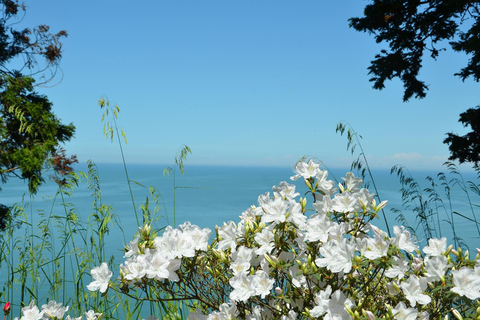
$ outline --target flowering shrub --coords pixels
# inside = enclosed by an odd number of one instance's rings
[[[292,180],[303,179],[314,201],[311,208],[307,208],[307,199],[299,197],[294,185],[283,182],[258,198],[258,205],[249,208],[241,214],[239,224],[230,221],[217,228],[215,238],[209,246],[210,230],[202,229],[187,222],[174,229],[168,226],[160,237],[147,225],[140,229],[139,235],[127,246],[117,282],[111,282],[112,274],[105,263],[92,270],[93,281],[87,289],[104,293],[110,288],[139,299],[150,301],[185,300],[197,309],[189,315],[189,319],[386,319],[437,319],[447,317],[480,319],[480,266],[478,250],[474,260],[470,260],[469,254],[447,246],[446,239],[430,239],[427,246],[420,250],[410,233],[402,227],[394,227],[394,237],[390,237],[371,223],[386,202],[377,204],[372,193],[362,187],[362,180],[349,173],[338,186],[327,178],[327,172],[320,170],[318,164],[311,160],[298,163]]]
[[[21,311],[22,315],[20,319],[21,320],[62,319],[69,308],[68,306],[62,306],[62,303],[58,303],[54,300],[50,300],[47,304],[41,306],[41,311],[32,299],[29,305],[22,308]],[[102,314],[96,313],[92,310],[85,313],[85,320],[98,320],[102,318]],[[65,320],[81,320],[82,316],[75,318],[70,317],[70,315],[65,316]],[[7,303],[8,307],[8,313],[10,310],[10,305],[11,304]],[[4,312],[8,314],[5,310],[4,306]],[[18,320],[17,316],[14,320]]]

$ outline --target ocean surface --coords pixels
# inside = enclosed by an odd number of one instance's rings
[[[149,187],[155,187],[160,197],[157,227],[172,226],[188,221],[203,228],[207,227],[214,231],[215,227],[231,220],[237,223],[242,212],[252,205],[256,205],[258,196],[271,191],[273,186],[285,181],[296,185],[298,191],[303,197],[307,189],[302,180],[291,181],[290,177],[294,174],[292,168],[270,167],[230,167],[186,165],[184,175],[177,169],[175,174],[164,175],[164,165],[127,165],[135,206],[130,193],[123,164],[96,164],[101,188],[102,203],[111,205],[123,229],[113,228],[109,236],[119,249],[132,238],[137,229],[134,207],[141,219],[140,205],[144,205],[149,192]],[[42,211],[60,215],[65,211],[58,198],[53,201],[58,188],[54,182],[47,180],[34,197],[28,195],[26,182],[12,178],[4,185],[0,194],[0,203],[11,205],[21,202],[22,196],[27,206],[27,211],[32,213],[31,221],[36,222],[35,212]],[[413,211],[402,204],[399,179],[388,170],[373,170],[372,174],[381,200],[389,200],[385,211],[390,229],[395,225],[401,224],[396,220],[398,214],[394,210],[401,210],[410,226],[417,229],[420,242],[424,236],[421,226],[417,228],[418,221]],[[441,222],[437,236],[447,236],[450,243],[452,237],[450,223],[444,220],[450,219],[452,215],[445,212],[455,211],[473,220],[472,208],[480,220],[480,197],[469,190],[473,208],[469,205],[466,193],[459,187],[452,187],[451,194],[453,210],[449,209],[443,187],[439,185],[437,190],[444,200],[445,208],[439,208],[439,217],[433,220]],[[87,179],[84,178],[74,190],[74,195],[65,199],[67,203],[73,204],[80,219],[86,221],[92,210],[92,192],[87,187]],[[454,215],[455,228],[461,231],[460,236],[468,243],[472,250],[480,245],[479,238],[475,223],[458,215]],[[425,178],[429,176],[435,178],[438,172],[414,171],[410,174],[418,181],[421,190],[432,186]],[[350,169],[332,169],[328,178],[339,182]],[[474,172],[463,174],[463,179],[479,183]],[[384,219],[381,215],[374,223],[386,231]],[[371,193],[377,194],[370,179],[365,179]],[[76,170],[87,172],[86,165],[77,165]],[[428,194],[424,192],[424,201],[428,201]],[[307,195],[307,199],[311,205],[312,197]]]
[[[112,256],[117,265],[123,261],[123,254],[121,250],[133,237],[138,228],[134,211],[135,207],[141,220],[142,214],[139,206],[144,205],[149,193],[149,187],[154,187],[159,195],[158,211],[155,227],[160,228],[170,225],[175,226],[188,221],[201,227],[212,229],[212,235],[215,235],[215,226],[230,221],[238,222],[240,214],[252,205],[256,205],[258,196],[272,191],[272,186],[284,181],[295,184],[303,197],[307,189],[302,180],[292,181],[293,168],[259,167],[222,167],[186,165],[184,175],[177,169],[175,174],[164,175],[165,165],[127,165],[133,193],[133,202],[129,189],[123,164],[97,164],[98,176],[100,182],[102,203],[112,206],[120,226],[113,224],[106,238],[106,249],[108,257]],[[479,233],[474,222],[474,214],[480,218],[480,197],[469,190],[468,195],[457,185],[450,190],[451,208],[440,181],[435,180],[439,185],[435,188],[442,197],[444,206],[436,201],[438,214],[432,217],[431,222],[435,227],[436,237],[446,236],[449,244],[454,242],[451,225],[452,211],[458,212],[467,218],[453,214],[455,228],[457,233],[469,247],[474,256],[476,247],[480,247]],[[57,184],[48,180],[33,197],[28,194],[26,182],[13,178],[1,187],[0,202],[6,205],[20,204],[26,208],[27,220],[33,227],[42,219],[41,213],[48,215],[65,216],[65,208],[56,194],[58,189]],[[378,192],[373,188],[371,180],[369,187],[370,193],[377,193],[382,201],[389,200],[385,212],[391,232],[394,225],[401,225],[396,219],[399,213],[393,211],[401,210],[408,224],[416,230],[421,248],[425,245],[425,235],[412,209],[404,206],[402,202],[399,179],[388,170],[373,170],[373,176]],[[92,211],[92,191],[87,188],[88,181],[84,178],[73,191],[73,196],[65,196],[65,202],[71,204],[68,209],[73,208],[81,221],[87,221]],[[438,172],[417,171],[410,174],[417,179],[421,189],[432,186],[425,178],[429,176],[436,177]],[[329,179],[340,181],[350,169],[333,169],[329,174]],[[372,223],[383,229],[387,230],[382,215]],[[475,173],[466,173],[462,178],[478,183]],[[0,260],[0,279],[6,276],[5,269]],[[77,165],[77,170],[86,171],[86,165]],[[429,201],[428,193],[423,192],[423,201]],[[24,229],[14,231],[20,236],[26,233]],[[312,195],[306,195],[311,209]],[[151,196],[149,204],[153,205]]]

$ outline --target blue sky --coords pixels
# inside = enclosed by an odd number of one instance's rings
[[[54,87],[37,89],[54,103],[54,112],[66,123],[72,122],[77,126],[76,137],[65,146],[69,153],[77,154],[82,162],[91,159],[97,162],[121,162],[118,145],[107,142],[103,137],[99,99],[106,97],[121,108],[118,122],[127,134],[128,142],[125,149],[127,163],[171,163],[181,145],[186,144],[194,151],[189,160],[190,164],[292,166],[303,155],[320,158],[328,167],[348,167],[353,158],[346,150],[346,138],[335,133],[336,123],[347,120],[363,137],[362,144],[373,168],[388,168],[398,163],[413,169],[439,168],[449,155],[448,148],[442,142],[447,132],[466,132],[458,122],[458,114],[479,104],[478,83],[469,80],[464,83],[452,75],[466,64],[467,57],[447,49],[435,63],[426,57],[421,76],[431,88],[426,99],[402,103],[402,84],[397,80],[391,81],[383,91],[372,90],[367,67],[381,47],[367,34],[359,33],[348,27],[348,18],[361,15],[367,1],[352,0],[324,1],[313,0],[293,1],[160,0],[139,2],[111,0],[93,1],[28,0],[28,11],[23,23],[31,26],[43,23],[51,26],[51,31],[67,30],[69,37],[65,39],[61,71]]]

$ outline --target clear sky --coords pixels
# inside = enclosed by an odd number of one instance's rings
[[[76,124],[76,137],[65,146],[69,153],[77,154],[80,161],[121,162],[118,145],[107,142],[103,136],[99,98],[106,97],[121,108],[118,122],[127,134],[128,142],[125,149],[127,163],[171,163],[181,145],[186,144],[193,150],[189,164],[291,166],[303,155],[320,158],[328,167],[348,167],[353,157],[346,150],[346,138],[335,133],[336,123],[347,120],[363,137],[362,144],[373,168],[388,168],[398,163],[413,169],[438,169],[449,156],[448,147],[442,143],[446,132],[466,133],[458,121],[459,113],[479,104],[479,84],[470,80],[464,83],[452,75],[466,64],[467,57],[449,50],[442,53],[435,63],[427,56],[421,76],[430,87],[427,98],[402,103],[402,83],[397,80],[388,83],[383,91],[372,90],[367,67],[381,47],[372,37],[349,28],[348,19],[362,14],[367,1],[355,0],[320,1],[316,0],[289,1],[285,0],[195,0],[101,1],[26,0],[28,11],[23,23],[32,26],[44,23],[51,26],[52,33],[65,29],[70,35],[65,41],[60,74],[54,87],[37,89],[54,103],[54,111],[64,122]]]

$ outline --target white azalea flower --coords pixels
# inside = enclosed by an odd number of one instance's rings
[[[315,242],[317,241],[326,242],[328,239],[328,233],[331,228],[332,224],[331,220],[327,216],[323,214],[319,214],[314,216],[307,220],[306,227],[305,237],[305,241]]]
[[[365,257],[371,260],[375,260],[376,259],[387,255],[389,246],[389,241],[386,241],[384,237],[377,234],[376,233],[374,238],[368,238],[366,241],[367,245],[367,249],[364,253]]]
[[[327,312],[329,303],[330,301],[330,296],[332,292],[331,286],[329,285],[328,284],[327,288],[316,293],[315,296],[314,300],[316,305],[311,311],[310,309],[310,315],[316,318],[320,317]]]
[[[408,269],[408,264],[406,260],[399,257],[394,256],[393,258],[393,262],[392,267],[386,270],[385,275],[385,276],[389,278],[393,278],[397,277],[399,279],[403,277]]]
[[[314,208],[318,214],[322,214],[324,215],[327,213],[332,211],[332,201],[330,197],[331,196],[326,195],[319,197],[317,194],[317,199],[313,205]]]
[[[247,276],[244,274],[234,277],[229,280],[230,285],[235,289],[230,292],[230,299],[234,301],[241,301],[246,302],[251,296],[255,295],[256,291],[252,276]]]
[[[92,310],[90,310],[85,313],[86,319],[87,320],[96,320],[103,314],[99,313],[96,313]]]
[[[301,177],[305,178],[303,179],[308,179],[316,176],[317,172],[319,169],[319,164],[314,162],[311,158],[307,164],[305,161],[301,161],[296,164],[294,170],[296,174],[296,175],[291,177],[291,180],[296,180]]]
[[[405,226],[400,227],[396,226],[394,226],[394,234],[397,236],[391,240],[393,240],[393,244],[397,246],[400,249],[410,253],[418,249],[418,246],[413,243],[410,232],[403,227]]]
[[[266,273],[262,271],[258,271],[253,277],[253,282],[255,289],[255,295],[260,295],[262,299],[266,297],[265,296],[269,295],[273,287],[273,285],[275,281],[274,279],[270,279]]]
[[[479,299],[480,297],[480,277],[471,269],[464,267],[459,270],[454,270],[452,271],[454,287],[450,290],[462,296],[464,296],[472,300]]]
[[[414,308],[417,302],[422,305],[426,305],[426,304],[430,303],[431,299],[428,295],[423,294],[427,287],[427,282],[426,278],[422,277],[420,278],[414,275],[410,275],[408,279],[400,284],[400,286],[411,306]]]
[[[327,180],[328,172],[325,170],[318,170],[316,175],[317,181],[316,180],[318,189],[322,192],[327,196],[332,196],[336,189],[334,189],[334,182],[330,180]]]
[[[277,198],[265,205],[264,204],[263,208],[265,212],[262,218],[262,222],[266,223],[270,222],[274,222],[281,223],[285,221],[287,212],[289,205],[288,201],[281,198]]]
[[[427,246],[423,248],[423,252],[428,256],[436,256],[441,255],[446,251],[447,243],[447,238],[443,237],[440,239],[433,238],[428,240],[428,246]]]
[[[138,237],[133,240],[127,245],[125,247],[126,251],[123,257],[126,258],[130,257],[134,255],[138,254],[139,250],[138,245],[139,238]]]
[[[247,272],[250,268],[250,263],[246,261],[240,259],[235,261],[230,264],[230,268],[233,272],[234,276],[237,276],[242,274],[246,274]]]
[[[451,265],[448,262],[446,257],[442,255],[438,256],[436,256],[426,257],[424,261],[425,265],[425,268],[427,272],[425,275],[427,277],[427,281],[438,281],[445,276],[445,274],[448,269]]]
[[[228,224],[224,222],[224,224],[222,227],[218,228],[218,232],[221,239],[218,243],[218,249],[223,251],[228,249],[229,247],[233,253],[236,249],[237,244],[236,239],[236,226],[234,222],[229,220]]]
[[[275,195],[278,197],[284,198],[288,200],[291,200],[296,197],[300,195],[300,194],[296,192],[296,186],[288,183],[284,181],[283,181],[277,186],[273,186],[273,190]]]
[[[357,211],[358,205],[357,199],[349,192],[348,191],[340,194],[336,194],[335,196],[332,200],[332,205],[331,207],[333,211],[344,213],[354,212]]]
[[[125,262],[125,266],[127,271],[124,278],[130,281],[139,280],[145,276],[146,276],[147,272],[147,263],[146,258],[147,260],[148,255],[141,255],[136,257],[136,259],[132,259]]]
[[[21,308],[22,316],[19,320],[37,320],[42,319],[44,312],[45,311],[40,311],[38,307],[35,305],[35,301],[33,299],[28,306]]]
[[[350,272],[352,265],[352,260],[354,255],[355,245],[351,244],[345,237],[340,242],[336,240],[329,241],[320,247],[320,252],[323,258],[317,258],[315,261],[316,264],[321,267],[327,267],[330,271],[338,273],[342,271],[346,273]]]
[[[66,311],[68,311],[69,307],[68,306],[62,307],[62,303],[58,303],[53,300],[50,300],[47,305],[42,305],[42,310],[44,313],[44,315],[46,315],[51,318],[63,319],[63,317]]]
[[[107,263],[103,262],[99,267],[96,267],[91,270],[91,276],[93,277],[94,281],[92,281],[88,286],[87,284],[87,289],[90,291],[95,291],[100,290],[101,293],[103,293],[107,290],[110,278],[112,277],[113,273],[113,272],[108,269],[108,267]]]
[[[415,320],[417,319],[418,311],[414,308],[407,308],[405,304],[401,302],[392,310],[396,320]]]
[[[256,234],[255,236],[255,240],[260,246],[260,248],[256,249],[255,253],[258,255],[262,255],[266,253],[270,253],[273,250],[274,246],[274,240],[273,225],[270,225],[264,228],[263,228],[261,232]]]
[[[323,319],[326,320],[348,320],[353,319],[344,307],[347,306],[351,309],[354,305],[353,301],[349,298],[347,299],[343,293],[339,289],[331,295],[331,299],[329,300],[328,305],[327,312]]]
[[[146,270],[146,276],[151,279],[162,280],[169,277],[169,271],[167,270],[169,263],[169,261],[165,255],[160,252],[156,252],[155,254],[151,255],[146,259],[147,263]]]
[[[347,188],[346,190],[351,192],[355,192],[360,190],[361,185],[363,184],[363,180],[357,177],[355,177],[353,173],[349,172],[348,172],[345,177],[341,178],[343,179]]]

